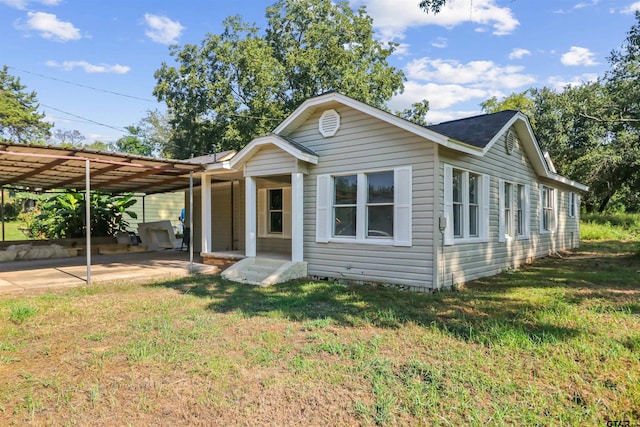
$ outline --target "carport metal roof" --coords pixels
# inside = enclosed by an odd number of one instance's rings
[[[69,148],[0,142],[0,186],[20,185],[35,189],[85,189],[86,161],[89,160],[92,189],[113,193],[133,192],[149,194],[175,191],[189,188],[190,171],[196,173],[204,169],[204,165],[186,160],[162,159],[101,151],[83,148]]]

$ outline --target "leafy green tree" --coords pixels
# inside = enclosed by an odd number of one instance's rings
[[[405,119],[412,122],[422,126],[427,126],[426,115],[429,110],[429,100],[422,100],[422,101],[412,104],[411,108],[400,111],[395,112],[396,115]]]
[[[154,147],[147,144],[144,139],[142,129],[137,126],[128,126],[125,128],[129,134],[120,138],[114,143],[112,148],[117,152],[147,156],[153,156]]]
[[[186,45],[181,48],[174,47],[171,52],[179,66],[173,67],[164,63],[155,74],[157,84],[154,93],[158,99],[167,103],[170,118],[172,155],[181,158],[227,149],[239,149],[255,137],[270,131],[305,99],[330,91],[335,90],[377,107],[384,107],[385,102],[403,89],[404,73],[389,65],[387,59],[398,45],[392,43],[384,44],[374,39],[371,19],[363,7],[354,12],[345,1],[335,2],[328,0],[281,0],[266,10],[268,24],[264,33],[255,25],[244,22],[237,16],[224,20],[224,31],[218,35],[209,34],[200,45]]]
[[[8,73],[8,67],[4,66],[0,72],[0,136],[10,141],[20,143],[42,143],[49,137],[50,131],[53,125],[44,121],[45,114],[37,112],[39,106],[35,92],[25,92],[26,87],[20,83],[20,79],[13,76]]]
[[[81,147],[83,141],[87,138],[77,130],[68,130],[56,129],[53,133],[52,138],[52,142],[59,146],[72,148],[75,147]]]
[[[481,103],[480,106],[483,112],[488,113],[493,113],[506,110],[516,110],[521,112],[528,116],[533,125],[535,118],[535,109],[533,97],[534,93],[534,89],[528,89],[522,92],[509,95],[501,100],[494,96]]]
[[[419,4],[420,8],[427,13],[431,12],[435,14],[439,13],[440,12],[442,7],[446,4],[447,0],[421,0]]]
[[[85,235],[85,216],[86,206],[84,193],[70,190],[60,194],[46,194],[36,195],[29,193],[22,193],[17,196],[36,200],[36,208],[28,214],[22,216],[27,225],[30,237],[35,239],[50,238],[81,237]],[[117,232],[126,230],[129,224],[125,219],[125,214],[132,218],[137,218],[136,212],[127,210],[137,202],[132,193],[119,196],[113,196],[95,191],[90,193],[91,219],[91,231],[93,236],[114,236]]]

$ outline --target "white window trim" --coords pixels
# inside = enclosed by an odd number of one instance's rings
[[[569,192],[568,195],[568,217],[571,218],[577,218],[578,216],[579,203],[578,202],[578,197],[577,193],[573,192]]]
[[[444,235],[444,241],[445,245],[487,242],[489,241],[489,232],[490,186],[490,179],[489,175],[476,172],[453,166],[448,164],[444,164],[444,214],[446,221],[446,225]],[[464,219],[463,224],[464,228],[463,233],[463,237],[454,237],[453,232],[454,227],[453,220],[453,193],[452,182],[454,169],[461,171],[465,173],[465,185],[463,185],[463,211]],[[469,222],[468,213],[468,174],[471,173],[480,176],[479,191],[479,199],[480,203],[479,210],[478,237],[468,237],[468,226]]]
[[[499,242],[507,242],[517,240],[526,240],[530,238],[530,185],[526,184],[520,184],[513,182],[499,179],[499,195],[498,199],[499,207]],[[507,183],[512,185],[512,201],[511,205],[512,217],[512,234],[507,234],[504,222],[504,188]],[[517,220],[518,190],[521,185],[524,189],[523,212],[523,232],[517,235]]]
[[[551,234],[557,232],[558,214],[558,204],[559,191],[555,188],[547,185],[541,184],[539,186],[539,228],[540,234]],[[544,202],[543,193],[545,188],[552,190],[552,195],[550,199],[551,203],[552,215],[552,219],[553,223],[549,229],[544,229]]]
[[[257,192],[257,221],[258,237],[263,238],[290,239],[291,237],[292,218],[291,213],[291,187],[269,187],[267,188],[260,188]],[[269,232],[269,220],[268,191],[275,189],[282,189],[283,205],[283,232],[273,233]]]
[[[342,243],[412,247],[412,166],[406,166],[402,167],[378,169],[336,174],[325,174],[317,176],[316,201],[316,243]],[[386,238],[366,237],[366,213],[367,197],[366,174],[394,171],[394,229],[392,238]],[[333,236],[333,226],[334,176],[357,175],[356,237],[341,237]]]

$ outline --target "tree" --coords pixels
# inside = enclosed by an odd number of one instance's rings
[[[0,72],[0,136],[10,141],[20,143],[41,143],[49,137],[50,131],[53,125],[44,121],[45,114],[37,112],[39,106],[35,92],[28,93],[24,91],[27,87],[20,83],[20,79],[10,75],[8,72],[8,67],[4,66]]]
[[[495,95],[480,104],[482,111],[486,113],[493,113],[506,110],[514,110],[519,111],[528,116],[529,120],[533,123],[535,122],[535,109],[533,97],[534,89],[528,89],[519,93],[513,93],[499,101]]]
[[[412,104],[411,108],[400,111],[396,111],[395,114],[400,117],[417,124],[423,126],[427,126],[426,115],[429,110],[429,100],[424,100],[419,102]]]
[[[36,208],[32,211],[21,216],[26,223],[30,237],[36,239],[49,238],[82,237],[85,233],[85,193],[69,190],[63,193],[35,195],[31,193],[20,193],[17,197],[32,199],[36,199]],[[114,236],[120,231],[125,231],[129,224],[125,219],[125,214],[132,218],[137,218],[136,212],[127,210],[138,201],[130,194],[114,196],[103,193],[92,191],[90,195],[91,223],[91,232],[93,236]]]
[[[388,64],[387,59],[398,45],[392,43],[384,44],[374,39],[371,19],[363,7],[354,12],[345,1],[334,3],[329,0],[281,0],[266,10],[267,28],[263,33],[257,26],[243,22],[238,16],[224,20],[224,31],[218,35],[208,35],[199,46],[186,45],[182,48],[173,47],[171,52],[180,67],[170,67],[165,62],[155,74],[158,83],[153,91],[157,98],[167,103],[170,118],[172,155],[181,158],[227,149],[239,149],[255,137],[270,131],[305,99],[330,91],[335,90],[376,107],[384,107],[385,102],[403,89],[404,73]]]
[[[129,134],[118,139],[113,145],[114,151],[145,156],[152,156],[153,152],[153,147],[145,143],[142,134],[142,129],[137,126],[127,126],[126,129]]]
[[[420,8],[427,13],[431,12],[435,14],[439,13],[440,12],[442,7],[446,4],[447,0],[421,0],[419,4]]]
[[[71,148],[76,147],[81,147],[82,143],[86,138],[77,130],[68,130],[56,129],[53,133],[52,138],[53,142],[63,147],[67,147]]]

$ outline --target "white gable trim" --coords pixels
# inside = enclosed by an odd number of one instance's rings
[[[482,151],[482,156],[484,156],[502,136],[513,126],[520,127],[524,126],[526,135],[519,134],[519,139],[535,171],[538,175],[574,188],[583,191],[588,191],[588,186],[581,184],[557,174],[554,170],[550,170],[549,165],[545,157],[545,153],[542,152],[526,115],[518,112],[502,127],[485,147]]]
[[[413,123],[387,112],[371,106],[336,92],[332,92],[309,99],[305,101],[272,132],[275,134],[287,135],[288,134],[311,115],[315,108],[331,102],[336,102],[374,117],[399,128],[435,142],[443,146],[448,147],[461,152],[478,156],[483,155],[482,149],[460,142],[419,125]]]
[[[259,151],[259,149],[266,145],[273,145],[284,151],[297,159],[313,164],[318,164],[318,157],[319,156],[304,152],[276,135],[267,135],[253,140],[246,146],[234,157],[229,161],[229,167],[233,169],[237,169]]]

